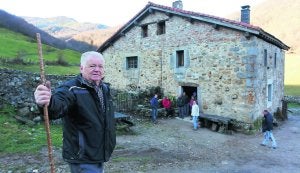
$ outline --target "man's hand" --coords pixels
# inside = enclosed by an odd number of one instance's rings
[[[44,105],[48,106],[50,102],[51,95],[50,82],[48,81],[47,80],[45,85],[38,85],[38,86],[35,91],[34,94],[36,104],[38,104],[40,106],[44,106]]]

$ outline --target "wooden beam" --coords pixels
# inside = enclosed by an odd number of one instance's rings
[[[188,18],[188,20],[191,24],[195,24],[194,23],[195,20],[192,18]]]
[[[148,11],[150,14],[154,13],[154,10],[151,8],[149,8]]]
[[[136,26],[140,25],[139,24],[139,22],[135,21],[132,23]]]
[[[248,32],[245,32],[244,35],[248,40],[250,39],[252,35]]]
[[[166,15],[171,18],[173,15],[173,14],[169,12],[165,12]]]
[[[216,30],[219,30],[220,29],[220,25],[216,24],[213,24],[213,28]]]
[[[122,32],[120,34],[121,38],[123,36],[125,36],[125,34],[126,33]]]

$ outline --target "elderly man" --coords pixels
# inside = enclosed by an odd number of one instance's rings
[[[71,173],[103,173],[103,163],[108,161],[114,149],[116,143],[115,126],[114,113],[112,99],[110,93],[109,85],[103,82],[102,80],[104,76],[104,58],[100,53],[91,51],[82,54],[81,58],[80,73],[76,78],[70,80],[58,87],[54,93],[51,93],[51,89],[43,85],[39,85],[36,89],[34,94],[36,103],[41,107],[48,104],[49,116],[50,119],[63,118],[63,149],[62,154],[65,161],[69,163],[71,171]]]

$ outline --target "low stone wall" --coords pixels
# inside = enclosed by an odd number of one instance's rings
[[[299,103],[300,105],[300,97],[298,96],[284,96],[284,100],[288,102],[289,103]]]
[[[1,82],[0,83],[0,108],[6,103],[10,104],[16,107],[19,111],[19,116],[24,116],[34,112],[38,109],[37,108],[34,102],[34,93],[35,89],[40,82],[40,74],[14,70],[4,69],[0,69]],[[68,79],[74,76],[64,76],[50,75],[46,75],[47,80],[51,81],[51,88],[55,88],[67,79]]]
[[[40,76],[36,73],[32,73],[21,71],[4,69],[0,69],[1,80],[0,83],[0,108],[6,103],[13,105],[18,109],[18,116],[29,116],[30,119],[32,119],[39,114],[36,104],[34,102],[34,96],[33,94],[36,87],[40,82]],[[51,81],[51,88],[54,89],[63,82],[75,76],[64,76],[50,75],[46,75],[47,80]],[[300,97],[289,96],[285,96],[284,99],[288,102],[300,103]],[[149,112],[145,112],[145,114],[150,114]]]

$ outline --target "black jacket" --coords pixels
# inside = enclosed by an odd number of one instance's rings
[[[273,116],[269,113],[265,115],[264,114],[264,119],[262,125],[262,130],[263,132],[273,130]]]
[[[54,119],[62,117],[63,123],[63,158],[70,163],[99,163],[108,161],[114,149],[116,143],[115,124],[113,105],[112,99],[110,93],[109,85],[103,83],[102,87],[105,104],[105,110],[102,110],[99,105],[99,99],[95,90],[84,82],[80,74],[77,78],[69,81],[57,88],[51,99],[48,109],[50,119]]]

